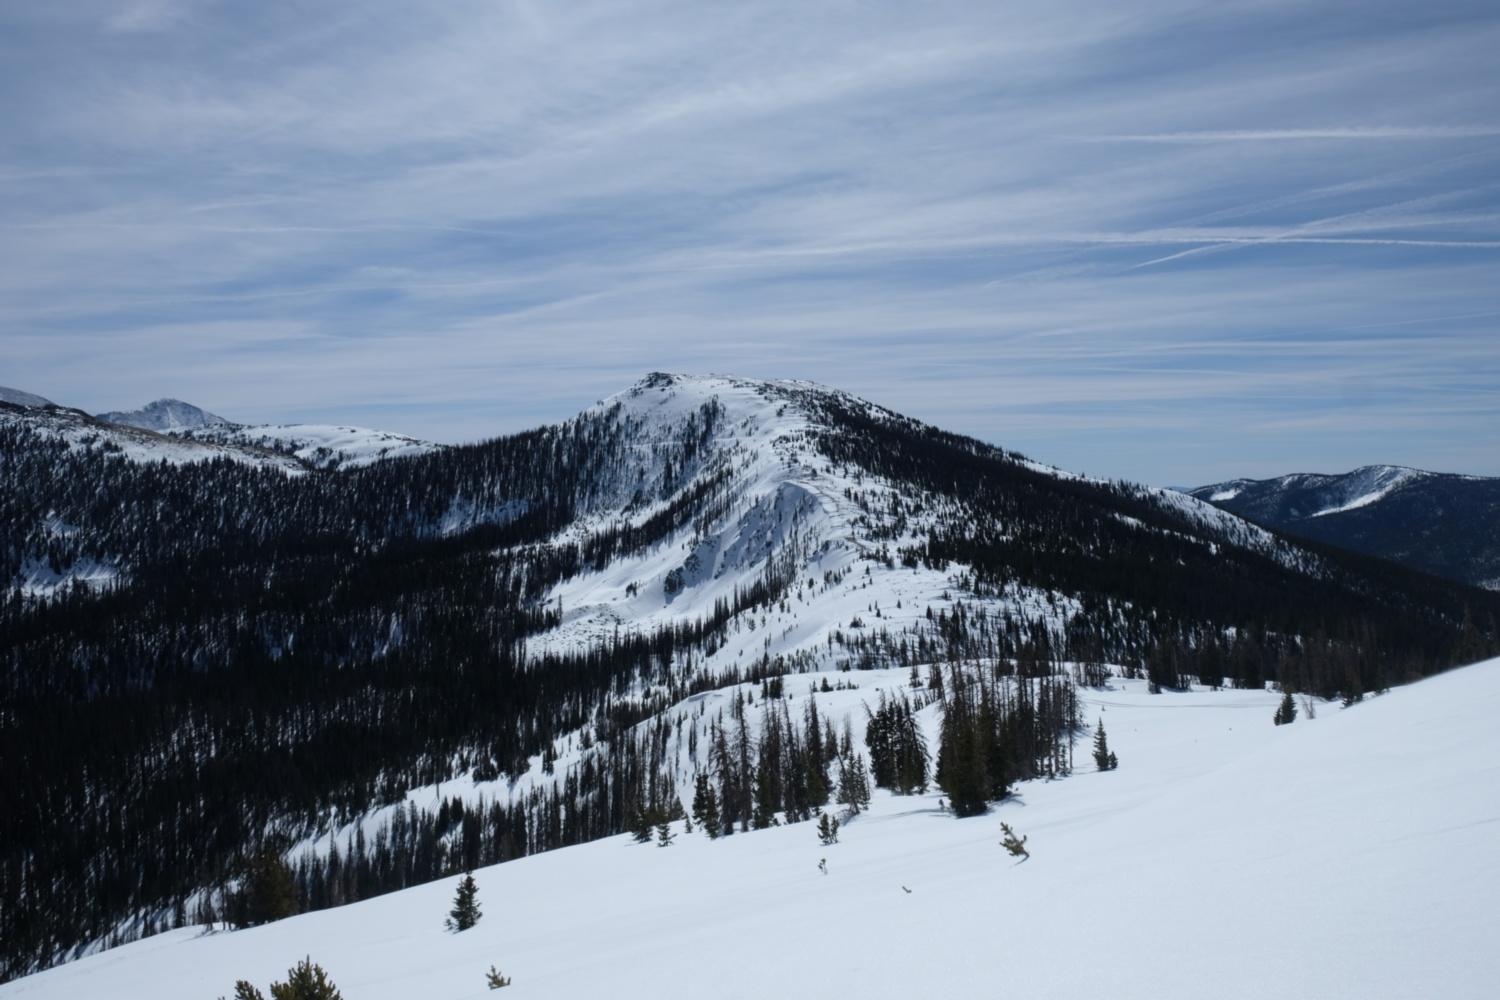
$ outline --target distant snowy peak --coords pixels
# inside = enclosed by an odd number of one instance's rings
[[[297,424],[248,426],[222,423],[181,432],[182,436],[191,440],[262,449],[292,456],[309,466],[324,469],[359,467],[388,459],[416,456],[444,449],[442,445],[388,432],[342,425]]]
[[[0,402],[8,403],[13,405],[30,408],[54,407],[56,405],[43,397],[17,389],[0,386]]]
[[[231,423],[224,418],[208,412],[194,405],[176,399],[162,398],[134,411],[113,411],[96,415],[100,420],[162,433],[169,433]]]
[[[1253,505],[1260,511],[1272,497],[1287,504],[1277,520],[1319,517],[1359,508],[1379,501],[1398,489],[1415,482],[1439,477],[1439,474],[1395,465],[1370,465],[1342,474],[1298,473],[1267,480],[1239,479],[1183,491],[1197,498],[1215,504],[1228,504],[1233,501]]]
[[[1257,523],[1292,534],[1392,560],[1417,569],[1493,589],[1500,589],[1500,540],[1493,527],[1500,522],[1500,479],[1430,472],[1394,465],[1371,465],[1343,474],[1294,474],[1266,480],[1239,479],[1192,489],[1188,494]]]
[[[224,459],[244,464],[276,468],[291,473],[305,473],[306,466],[289,456],[264,449],[195,440],[129,424],[102,420],[79,410],[53,405],[12,404],[25,409],[0,410],[0,424],[18,425],[41,438],[65,442],[70,449],[97,452],[124,460],[145,463],[166,462],[172,466]]]

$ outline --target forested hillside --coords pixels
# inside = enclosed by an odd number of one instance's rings
[[[753,683],[764,707],[793,689],[874,668],[909,668],[950,719],[948,773],[982,803],[1035,775],[1067,773],[1079,725],[1073,691],[1115,667],[1166,691],[1193,682],[1358,697],[1495,651],[1500,596],[1328,548],[1293,542],[1175,493],[1073,477],[816,385],[657,375],[565,423],[478,444],[332,470],[228,446],[164,458],[165,443],[47,411],[0,403],[0,770],[0,959],[7,979],[103,944],[207,916],[251,923],[373,895],[471,867],[620,832],[686,810],[702,784],[723,832],[810,818],[819,806],[856,795],[868,748],[835,724],[784,705],[747,723],[742,700],[721,718],[668,710],[704,693]],[[448,801],[419,807],[406,793],[462,775],[491,789],[483,809]],[[312,854],[288,849],[340,830]]]

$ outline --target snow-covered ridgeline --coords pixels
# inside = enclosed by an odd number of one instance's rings
[[[426,454],[440,449],[444,446],[394,433],[342,425],[295,424],[279,425],[241,425],[226,423],[202,426],[177,432],[184,439],[245,447],[291,455],[307,465],[318,469],[353,468],[389,459]]]

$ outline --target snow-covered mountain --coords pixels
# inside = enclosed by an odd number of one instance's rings
[[[16,389],[0,386],[0,402],[6,403],[25,408],[42,408],[56,406],[51,401],[31,393]]]
[[[384,431],[341,425],[300,424],[250,425],[236,423],[179,400],[163,398],[134,411],[101,413],[97,419],[110,423],[134,427],[195,441],[246,449],[253,454],[273,452],[294,457],[309,468],[356,467],[387,459],[428,453],[444,446]]]
[[[1266,682],[1312,696],[1350,699],[1473,660],[1495,648],[1500,598],[1330,549],[1313,550],[1182,493],[1078,477],[812,383],[656,373],[563,423],[474,445],[323,464],[239,438],[231,426],[167,435],[102,423],[76,411],[0,409],[0,580],[11,581],[0,615],[7,671],[0,678],[0,738],[8,756],[0,779],[0,851],[0,958],[11,977],[202,917],[256,922],[264,872],[288,864],[293,908],[322,909],[444,877],[447,873],[597,840],[686,809],[710,781],[720,827],[808,839],[815,809],[831,809],[867,768],[864,706],[898,690],[911,697],[929,742],[949,745],[942,797],[969,810],[1072,773],[1081,705],[1116,711],[1088,693],[1117,674],[1131,691],[1236,688],[1211,704],[1267,706]],[[207,460],[135,461],[136,449],[220,449]]]
[[[1325,542],[1494,590],[1500,590],[1500,494],[1500,479],[1436,473],[1396,466],[1367,466],[1339,475],[1298,474],[1267,480],[1235,480],[1192,489],[1190,495],[1258,523],[1308,539]]]
[[[113,411],[97,415],[99,420],[164,433],[188,430],[230,423],[225,419],[191,404],[171,398],[162,398],[134,411]]]
[[[514,996],[941,997],[997,995],[1173,1000],[1216,998],[1487,999],[1500,975],[1500,917],[1492,903],[1500,885],[1492,832],[1500,821],[1500,764],[1490,734],[1500,687],[1500,662],[1490,660],[1353,706],[1306,701],[1295,725],[1271,725],[1277,695],[1261,691],[1202,690],[1154,697],[1136,680],[1084,692],[1084,716],[1104,721],[1122,764],[1102,774],[1089,765],[1064,781],[1034,783],[984,816],[959,820],[941,808],[942,791],[903,797],[878,790],[868,810],[842,824],[838,844],[821,845],[810,823],[780,826],[715,841],[674,821],[667,849],[621,835],[475,871],[482,917],[468,932],[444,930],[458,877],[241,931],[187,926],[0,987],[0,999],[57,1000],[106,995],[127,1000],[192,1000],[229,994],[241,978],[264,990],[309,956],[350,1000],[479,998],[491,968],[511,979]],[[859,690],[813,695],[796,686],[794,703],[815,697],[824,714],[861,716],[878,691],[904,687],[898,673],[857,674]],[[1025,838],[1030,857],[1020,863],[999,846],[1001,821]],[[935,704],[918,714],[926,734],[940,728]]]

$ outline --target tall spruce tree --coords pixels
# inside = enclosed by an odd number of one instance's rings
[[[936,771],[937,784],[947,796],[955,815],[961,817],[980,815],[986,811],[990,784],[983,737],[975,712],[963,710],[965,703],[955,699],[945,712]]]
[[[1092,754],[1098,770],[1105,771],[1114,769],[1118,764],[1118,760],[1108,746],[1106,733],[1101,718],[1099,718],[1093,740],[1093,749]]]

